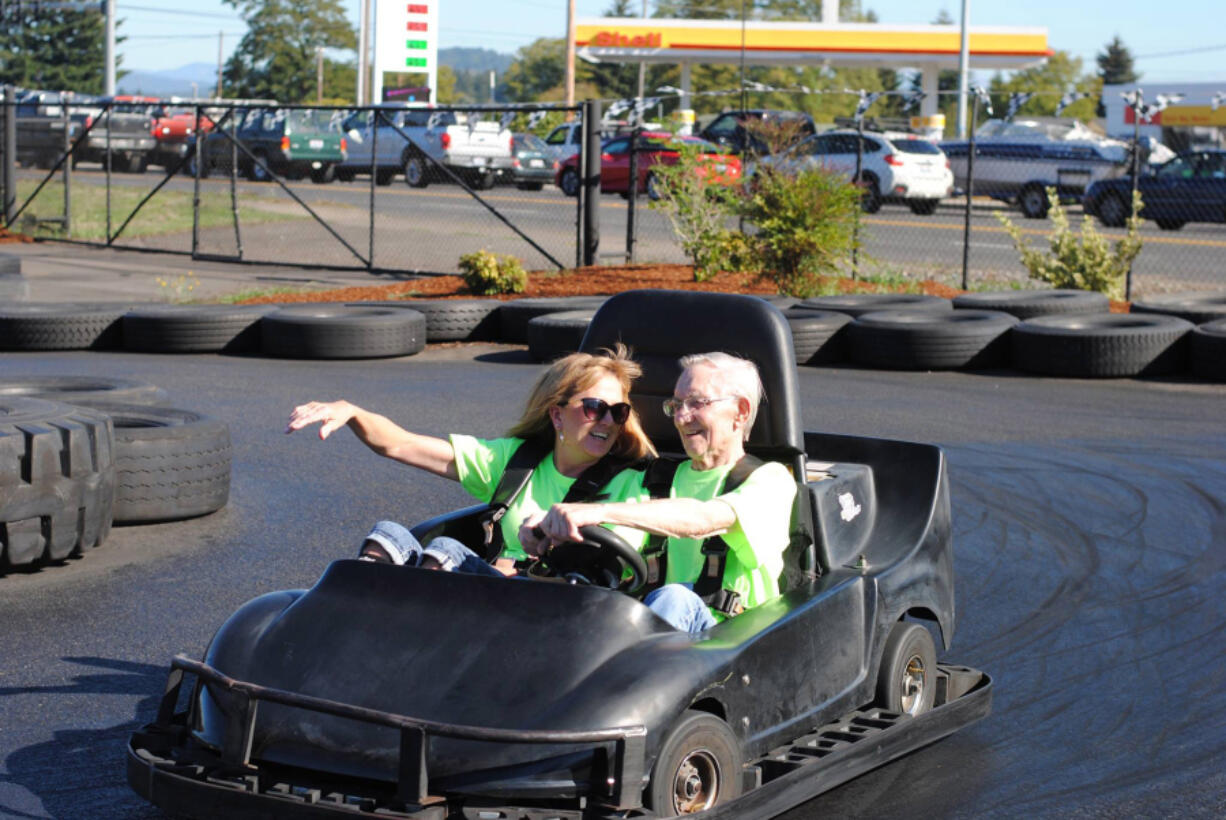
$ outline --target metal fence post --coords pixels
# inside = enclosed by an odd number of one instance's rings
[[[0,209],[5,227],[11,225],[16,204],[15,170],[17,144],[16,135],[16,89],[12,86],[4,86],[3,109],[4,119],[2,152],[3,156],[3,166],[1,179],[3,202]]]
[[[112,119],[112,109],[113,101],[107,101],[106,106],[105,169],[105,181],[106,189],[105,193],[106,211],[106,244],[110,247],[112,240],[111,176],[113,165],[111,138],[113,120]]]
[[[599,100],[588,99],[583,104],[582,123],[584,138],[582,186],[585,197],[583,227],[583,264],[589,266],[595,264],[599,245],[599,210],[601,151],[599,126],[601,105]]]
[[[638,146],[643,128],[639,126],[632,130],[631,135],[629,166],[629,187],[628,194],[626,236],[626,264],[633,264],[635,260],[635,249],[637,225],[636,218],[636,201],[638,193],[638,185],[639,155]]]
[[[852,264],[852,281],[856,280],[858,276],[858,263],[860,239],[860,228],[862,207],[857,207],[853,227]],[[856,120],[857,130],[857,142],[855,176],[855,184],[863,188],[863,182],[862,176],[863,170],[863,116]],[[863,189],[860,196],[863,203]]]
[[[71,222],[71,176],[72,158],[70,154],[72,142],[71,131],[71,119],[66,105],[62,109],[64,127],[63,132],[63,148],[65,155],[62,172],[64,190],[63,201],[64,214],[62,223],[65,236],[71,238],[72,231]]]
[[[194,153],[193,193],[192,206],[193,214],[191,256],[195,259],[199,252],[200,204],[200,184],[206,158],[205,147],[205,136],[201,130],[201,119],[202,111],[200,105],[195,105],[194,136],[194,142],[192,149]]]
[[[1136,105],[1132,106],[1134,123],[1131,164],[1131,194],[1128,206],[1130,217],[1134,214],[1134,204],[1136,200],[1138,190],[1140,167],[1140,151],[1139,136],[1140,114],[1139,106],[1140,100],[1140,89],[1137,89]],[[1130,261],[1126,272],[1125,283],[1125,301],[1131,301],[1133,265]]]
[[[368,220],[369,218],[369,223],[367,271],[372,270],[375,251],[375,229],[376,195],[377,178],[379,173],[378,158],[378,131],[383,117],[381,109],[373,109],[370,150],[371,154]]]
[[[968,287],[969,254],[973,191],[974,185],[974,159],[976,151],[975,135],[978,100],[976,97],[970,104],[970,126],[968,146],[967,166],[966,203],[965,207],[961,288],[966,291]]]

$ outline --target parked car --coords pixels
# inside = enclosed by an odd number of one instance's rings
[[[1226,150],[1214,149],[1184,152],[1149,173],[1141,175],[1136,182],[1144,203],[1139,216],[1153,220],[1162,230],[1177,230],[1189,222],[1226,222]],[[1085,213],[1098,217],[1104,225],[1115,227],[1124,225],[1131,211],[1132,176],[1096,181],[1087,189],[1083,202]]]
[[[868,213],[876,212],[884,201],[906,203],[915,214],[932,214],[942,198],[949,196],[953,188],[953,177],[949,161],[934,143],[908,135],[876,133],[862,135],[861,179],[864,190],[861,207]],[[841,172],[850,180],[855,177],[858,133],[854,131],[830,131],[807,139],[785,152],[762,159],[761,165],[794,171],[819,166]]]
[[[553,181],[560,166],[560,162],[553,150],[539,137],[530,133],[515,133],[512,139],[512,180],[521,190],[541,190],[545,184]]]
[[[293,180],[309,176],[316,183],[328,183],[335,177],[335,168],[346,159],[347,142],[337,129],[331,127],[330,112],[321,110],[258,107],[235,112],[233,130],[229,123],[202,135],[204,162],[201,169],[201,177],[216,171],[229,172],[232,153],[231,135],[251,153],[237,151],[238,171],[255,181],[267,181],[274,174]]]
[[[69,138],[74,143],[84,135],[73,153],[73,163],[88,162],[106,163],[109,150],[113,168],[141,174],[146,170],[151,152],[156,148],[152,116],[142,107],[139,111],[119,102],[111,105],[109,115],[103,112],[108,99],[64,92],[34,91],[27,92],[18,99],[16,125],[18,143],[17,158],[20,162],[44,168],[51,168],[64,152],[65,111]]]
[[[1044,218],[1049,207],[1046,189],[1053,186],[1064,203],[1080,200],[1093,182],[1127,174],[1131,155],[1130,146],[1122,141],[1101,136],[1076,120],[1053,118],[1035,118],[1011,121],[993,119],[982,125],[975,133],[974,192],[1017,205],[1026,218]],[[950,159],[957,185],[965,190],[967,183],[969,140],[942,141],[939,145]]]
[[[638,159],[638,177],[637,190],[655,200],[661,196],[653,169],[657,165],[675,165],[680,155],[678,149],[683,145],[696,146],[703,154],[703,163],[699,166],[718,183],[732,185],[740,180],[742,168],[740,159],[719,146],[698,137],[675,136],[668,132],[648,131],[640,134],[637,145]],[[629,195],[630,183],[630,148],[633,137],[628,135],[608,139],[602,147],[601,162],[601,192]],[[554,182],[569,196],[577,195],[579,187],[578,155],[573,155],[560,165]]]
[[[620,341],[646,352],[631,400],[642,409],[671,394],[678,356],[723,348],[758,362],[767,398],[746,443],[750,453],[785,464],[799,484],[778,597],[699,633],[678,632],[638,600],[648,569],[640,553],[605,527],[583,528],[585,542],[559,545],[536,567],[537,579],[507,579],[353,560],[334,561],[312,588],[269,592],[242,605],[216,632],[201,660],[176,655],[154,721],[131,736],[127,750],[127,781],[137,793],[170,814],[203,817],[600,820],[673,817],[700,811],[717,820],[767,817],[963,728],[989,714],[993,681],[979,670],[937,662],[937,645],[949,650],[956,623],[950,495],[946,457],[933,445],[803,431],[791,335],[780,311],[762,300],[740,295],[650,290],[613,295],[596,313],[582,345],[589,353]],[[484,504],[423,521],[412,531],[423,542],[444,533],[479,545]],[[924,771],[924,789],[958,777],[967,749],[954,747]],[[662,453],[681,450],[676,429],[659,411],[640,417]]]
[[[699,136],[739,155],[748,154],[763,156],[770,154],[770,148],[762,138],[746,128],[747,121],[779,125],[788,125],[795,130],[795,139],[798,141],[815,134],[817,130],[812,117],[806,113],[788,110],[754,109],[723,112],[701,130]]]
[[[582,122],[577,117],[574,121],[561,124],[553,128],[544,139],[545,143],[556,152],[559,162],[566,160],[570,156],[579,154],[582,142]]]

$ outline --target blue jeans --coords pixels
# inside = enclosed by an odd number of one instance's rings
[[[648,594],[643,603],[656,614],[675,628],[684,632],[701,632],[715,625],[716,620],[700,597],[692,591],[692,584],[672,583],[661,587]]]
[[[381,521],[376,523],[365,539],[380,545],[397,564],[418,566],[425,555],[439,562],[441,570],[500,577],[504,575],[457,539],[444,536],[433,539],[424,548],[409,529],[394,521]]]

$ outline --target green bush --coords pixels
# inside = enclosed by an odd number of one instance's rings
[[[470,292],[480,295],[490,295],[512,293],[521,293],[526,289],[527,275],[518,259],[511,255],[497,254],[482,250],[460,256],[459,265],[465,285]]]
[[[856,243],[855,228],[861,193],[857,187],[847,182],[840,173],[819,168],[793,174],[767,167],[760,167],[753,183],[740,201],[739,213],[755,230],[745,236],[740,269],[757,271],[760,277],[773,281],[779,293],[802,297],[813,295],[821,287],[821,277],[837,273]]]
[[[1072,231],[1055,189],[1047,188],[1050,207],[1049,213],[1054,229],[1049,239],[1050,251],[1044,252],[1030,247],[1019,229],[1003,214],[998,213],[997,218],[1011,237],[1031,278],[1061,288],[1097,291],[1117,300],[1123,300],[1126,274],[1143,246],[1139,233],[1139,212],[1142,206],[1140,192],[1135,193],[1125,236],[1116,242],[1113,251],[1107,241],[1095,228],[1092,217],[1084,216],[1079,236]]]
[[[683,250],[694,266],[695,281],[705,281],[730,265],[730,255],[736,243],[726,225],[736,212],[736,193],[726,186],[712,182],[699,168],[709,162],[694,144],[680,144],[678,148],[679,158],[675,165],[654,165],[651,170],[660,199],[651,202],[649,207],[664,212],[681,244]]]

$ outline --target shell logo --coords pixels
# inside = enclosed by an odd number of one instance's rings
[[[629,47],[633,48],[650,47],[658,48],[662,46],[662,36],[661,32],[656,32],[633,36],[622,34],[616,31],[601,31],[596,34],[591,41],[591,45],[599,47]]]

